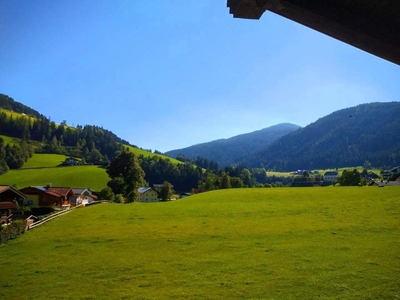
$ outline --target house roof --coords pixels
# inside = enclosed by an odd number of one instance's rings
[[[371,184],[371,185],[384,186],[400,186],[400,182],[396,180],[397,181],[385,181],[381,182],[373,180]]]
[[[142,194],[148,191],[154,189],[151,187],[142,187],[138,189],[139,193]]]
[[[153,184],[153,187],[156,188],[160,188],[164,185],[162,184]],[[174,187],[170,182],[169,184],[172,189]]]
[[[15,188],[9,185],[0,185],[0,194],[9,190],[16,194],[20,197],[22,198],[26,198],[26,195],[25,195],[21,192]]]
[[[328,172],[327,172],[323,175],[326,176],[337,176],[338,174],[338,172],[330,171]]]
[[[43,193],[45,193],[55,197],[59,197],[63,196],[57,193],[46,190],[47,189],[41,186],[29,186],[31,187],[27,187],[20,190],[25,190],[29,188],[36,189]],[[27,193],[29,193],[28,191]]]
[[[394,173],[398,173],[400,170],[400,166],[396,166],[398,167],[395,167],[389,170],[389,172]]]
[[[80,195],[86,193],[84,192],[89,192],[87,193],[91,194],[91,190],[87,188],[71,188],[74,194],[76,195]]]
[[[9,189],[10,186],[2,185],[0,185],[0,193],[1,193]]]
[[[71,188],[65,187],[50,187],[46,189],[48,192],[52,192],[65,197],[72,191]]]

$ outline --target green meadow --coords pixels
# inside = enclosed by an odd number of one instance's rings
[[[60,166],[68,156],[57,154],[39,154],[35,153],[24,165],[21,169],[8,171],[7,173],[0,176],[0,184],[7,185],[15,185],[19,188],[30,186],[42,186],[49,182],[54,186],[88,187],[98,191],[107,186],[109,179],[104,167],[92,165],[76,166]],[[132,147],[128,147],[137,155],[154,156],[161,156],[149,152]],[[8,144],[13,141],[11,137],[2,136]],[[180,163],[178,160],[170,159],[174,163]]]
[[[398,299],[400,295],[400,189],[395,187],[378,188],[374,187],[328,187],[324,188],[287,188],[220,190],[201,194],[172,202],[121,204],[103,204],[77,209],[0,246],[0,269],[4,271],[0,279],[0,299]]]
[[[31,118],[31,120],[33,120],[37,118],[35,117],[29,116],[24,114],[12,111],[2,108],[0,108],[0,112],[4,112],[7,116],[7,117],[12,118],[10,117],[17,118],[22,117],[27,118]]]
[[[64,161],[67,156],[55,154],[34,154],[33,157],[28,160],[20,170],[11,170],[0,176],[0,184],[7,185],[15,185],[19,188],[30,186],[43,186],[50,182],[54,186],[87,187],[96,190],[100,190],[106,186],[109,179],[104,167],[92,165],[76,166],[58,166]]]
[[[2,138],[5,144],[9,144],[14,145],[14,144],[19,142],[19,139],[3,135],[0,135],[0,138]]]
[[[174,164],[181,164],[182,162],[176,159],[169,157],[168,156],[154,153],[130,146],[128,146],[124,145],[125,148],[127,148],[133,153],[138,156],[141,155],[145,157],[152,157],[154,156],[159,157],[163,159],[168,159]]]

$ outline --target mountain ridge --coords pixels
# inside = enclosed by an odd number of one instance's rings
[[[343,109],[334,112],[310,124],[275,141],[263,149],[249,156],[247,161],[250,166],[258,166],[262,165],[269,169],[284,171],[299,169],[319,169],[341,167],[352,165],[361,165],[367,160],[377,167],[387,167],[400,164],[400,102],[374,102]]]
[[[269,143],[256,147],[248,146],[243,148],[245,153],[232,153],[234,146],[228,149],[221,147],[228,143],[239,141],[249,134],[243,134],[226,139],[221,139],[184,148],[165,152],[170,156],[181,154],[193,159],[196,155],[218,162],[222,167],[232,164],[240,164],[255,168],[264,167],[270,170],[283,171],[288,171],[300,169],[323,169],[341,167],[352,165],[362,165],[366,161],[371,162],[373,166],[382,168],[400,165],[400,102],[395,101],[391,102],[377,102],[361,104],[351,107],[338,110],[327,115],[304,127],[294,130],[282,135]],[[259,133],[273,126],[249,133]],[[228,160],[224,156],[231,155]],[[203,149],[195,151],[199,147]]]
[[[221,166],[227,166],[233,163],[237,163],[244,159],[248,154],[250,152],[254,152],[278,138],[302,127],[289,123],[281,123],[248,133],[246,133],[224,139],[219,139],[204,143],[197,144],[184,148],[167,151],[165,154],[175,158],[179,153],[191,159],[195,159],[197,157],[203,157],[216,162]]]

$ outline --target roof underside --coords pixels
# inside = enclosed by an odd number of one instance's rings
[[[392,62],[396,64],[400,65],[400,0],[394,0],[286,0],[227,0],[227,5],[230,9],[230,13],[236,18],[259,19],[266,10],[270,11],[321,32],[358,48]]]

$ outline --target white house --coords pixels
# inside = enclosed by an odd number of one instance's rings
[[[138,189],[139,193],[139,202],[158,202],[159,200],[159,196],[156,190],[151,187],[142,187]]]
[[[329,171],[331,172],[326,172],[323,177],[323,180],[326,182],[337,182],[338,180],[338,172],[336,171]]]

